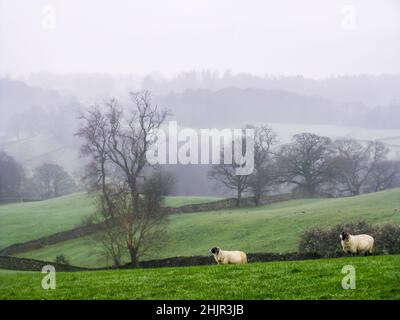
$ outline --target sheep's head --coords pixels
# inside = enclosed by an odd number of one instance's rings
[[[342,232],[342,234],[340,236],[341,240],[345,241],[345,240],[349,239],[350,234],[347,232]]]
[[[218,254],[220,250],[220,248],[218,247],[212,247],[214,248],[210,249],[210,253],[214,254]]]

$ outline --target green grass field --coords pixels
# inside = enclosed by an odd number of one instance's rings
[[[400,299],[400,255],[386,256],[328,259],[286,262],[257,263],[245,265],[231,265],[171,268],[100,271],[64,273],[56,273],[56,290],[44,290],[41,286],[42,274],[38,272],[23,272],[0,270],[0,299]],[[345,274],[341,273],[343,266],[351,264],[356,268],[356,289],[343,290],[341,282]]]
[[[15,243],[19,243],[35,239],[73,228],[80,224],[83,218],[91,214],[95,209],[93,198],[84,193],[78,193],[45,201],[31,202],[6,205],[0,205],[0,249]],[[209,202],[221,199],[214,197],[194,197],[173,196],[165,198],[164,206],[177,207],[188,204]]]
[[[28,241],[76,227],[82,220],[86,216],[93,212],[94,206],[93,200],[83,193],[66,196],[45,201],[32,202],[4,205],[0,205],[0,249],[12,244]]]
[[[361,219],[376,224],[382,224],[388,222],[400,223],[400,188],[387,191],[348,198],[295,200],[259,207],[223,210],[211,212],[172,215],[169,219],[166,238],[160,250],[151,252],[143,259],[162,258],[176,256],[206,255],[208,250],[213,246],[217,245],[224,249],[239,249],[249,252],[278,252],[297,251],[299,238],[303,231],[313,226],[328,227],[339,223]],[[68,241],[33,251],[19,254],[18,256],[50,261],[54,260],[55,256],[62,253],[67,256],[73,265],[93,267],[105,265],[105,261],[99,254],[91,238],[87,237]]]

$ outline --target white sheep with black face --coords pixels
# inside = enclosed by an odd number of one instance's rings
[[[214,248],[210,249],[210,253],[214,256],[214,258],[218,264],[242,264],[247,263],[247,256],[244,252],[240,251],[226,251],[222,250],[218,247],[212,247]]]
[[[366,234],[356,235],[352,235],[347,232],[343,232],[340,234],[341,244],[344,252],[345,252],[352,256],[356,254],[363,254],[367,256],[368,254],[372,254],[373,250],[374,242],[374,238],[371,236]]]

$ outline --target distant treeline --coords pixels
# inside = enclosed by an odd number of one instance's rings
[[[48,199],[68,194],[78,190],[77,186],[74,180],[64,168],[59,165],[51,163],[45,163],[36,167],[31,175],[27,175],[25,168],[12,157],[0,149],[0,204],[15,202],[35,201]]]

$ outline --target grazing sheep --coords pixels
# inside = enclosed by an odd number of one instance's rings
[[[340,234],[341,244],[344,252],[345,252],[352,256],[356,254],[360,254],[364,253],[364,255],[372,254],[373,250],[374,243],[374,239],[372,236],[364,234],[358,235],[352,235],[346,232],[342,232],[341,236]]]
[[[210,251],[211,254],[213,254],[214,258],[218,264],[240,264],[247,263],[247,256],[244,252],[240,251],[224,251],[222,250],[218,247],[213,247]]]

